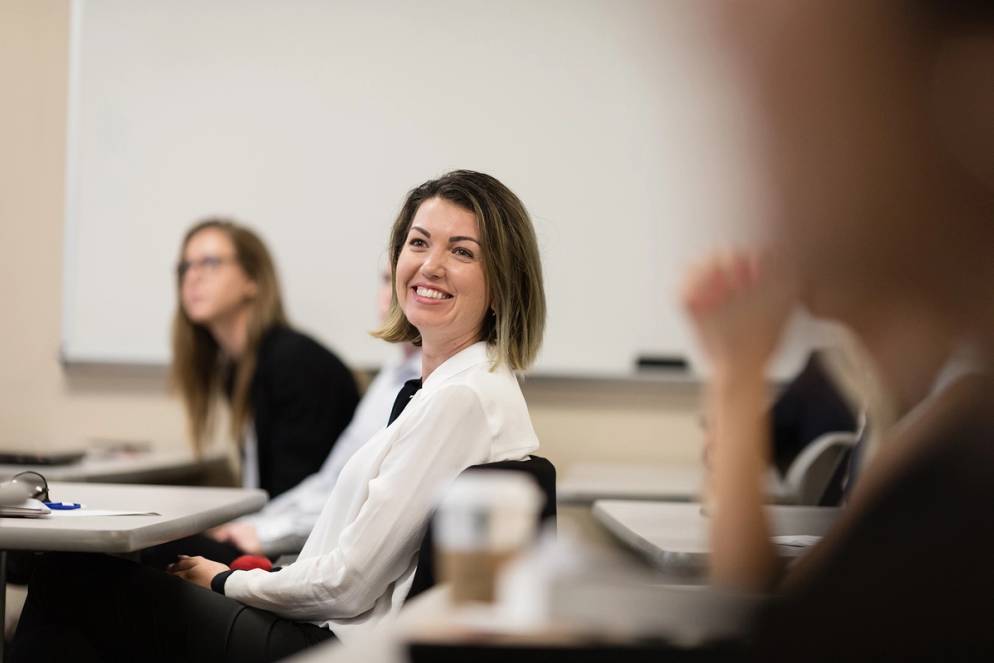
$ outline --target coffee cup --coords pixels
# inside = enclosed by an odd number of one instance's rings
[[[534,481],[526,474],[510,471],[480,470],[461,474],[442,498],[435,521],[436,573],[444,582],[450,583],[452,600],[456,603],[471,601],[493,602],[495,581],[502,566],[534,540],[542,496]]]

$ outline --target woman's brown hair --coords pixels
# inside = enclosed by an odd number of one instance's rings
[[[231,378],[231,432],[235,440],[240,441],[247,422],[252,415],[249,390],[256,367],[258,346],[263,336],[272,326],[286,323],[277,275],[271,255],[262,240],[251,230],[229,219],[221,218],[208,218],[194,225],[185,235],[180,250],[180,264],[184,259],[185,248],[195,235],[208,229],[223,232],[234,246],[236,263],[256,285],[256,293],[251,302],[245,351],[235,364],[224,357],[217,342],[205,326],[191,321],[182,307],[181,291],[184,269],[177,269],[177,306],[172,329],[173,353],[171,371],[172,384],[180,391],[187,413],[190,432],[196,452],[202,452],[210,426],[212,409],[226,379]]]
[[[540,257],[534,228],[521,200],[497,179],[485,174],[468,170],[456,170],[424,183],[410,191],[392,228],[389,243],[390,266],[396,282],[396,267],[415,214],[422,203],[433,198],[441,198],[473,213],[476,217],[483,253],[483,266],[492,312],[485,317],[480,338],[495,350],[494,366],[503,363],[513,370],[525,370],[534,360],[540,347],[545,326],[546,308]],[[398,304],[395,284],[391,305],[386,322],[373,335],[391,342],[411,341],[420,346],[420,333],[407,319]]]

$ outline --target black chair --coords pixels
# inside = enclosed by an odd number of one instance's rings
[[[545,526],[549,521],[555,526],[556,512],[556,467],[546,458],[531,455],[528,459],[519,461],[503,461],[473,466],[464,471],[467,472],[486,470],[504,470],[524,472],[535,480],[544,497],[544,503],[539,516],[539,527]],[[433,554],[433,525],[429,524],[421,543],[418,555],[418,564],[407,601],[436,584]]]

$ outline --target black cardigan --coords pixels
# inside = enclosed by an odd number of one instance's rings
[[[284,326],[276,326],[267,332],[260,343],[256,370],[249,390],[256,437],[260,487],[274,497],[293,487],[310,475],[318,471],[340,435],[349,423],[359,400],[358,390],[352,373],[333,353],[312,338]]]
[[[805,448],[823,434],[831,432],[855,432],[858,427],[857,419],[823,364],[823,360],[818,352],[813,352],[802,371],[783,389],[772,408],[773,460],[781,476],[785,476],[791,464]]]

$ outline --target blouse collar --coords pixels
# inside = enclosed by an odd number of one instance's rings
[[[423,388],[442,383],[452,376],[483,363],[488,363],[491,361],[486,341],[482,341],[470,345],[449,358],[435,369],[423,383]]]

